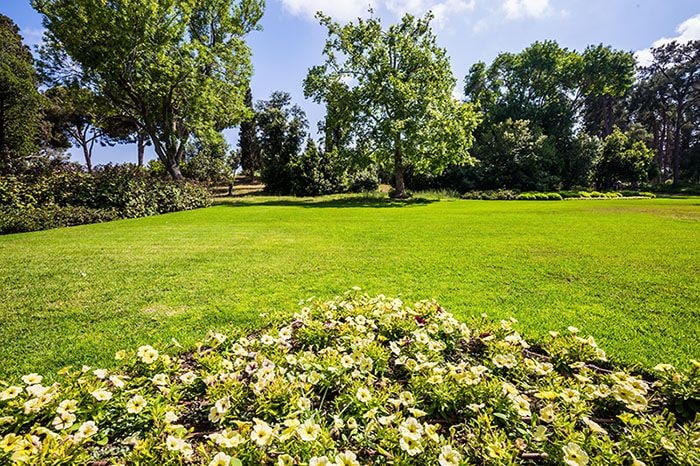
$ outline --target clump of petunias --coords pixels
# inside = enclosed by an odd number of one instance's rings
[[[115,354],[115,367],[66,369],[53,378],[31,373],[9,383],[0,382],[0,464],[178,464],[212,466],[267,465],[352,466],[382,464],[457,466],[467,464],[563,464],[571,466],[602,464],[635,465],[700,464],[700,363],[693,361],[686,371],[663,363],[642,374],[612,364],[594,339],[575,326],[551,332],[550,337],[530,342],[519,331],[516,319],[495,321],[483,316],[462,322],[431,300],[409,305],[397,299],[366,296],[355,290],[329,301],[308,300],[282,325],[245,336],[212,331],[195,350],[184,353],[178,342],[160,348],[148,345]]]

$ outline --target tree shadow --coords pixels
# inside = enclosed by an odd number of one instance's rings
[[[402,200],[396,200],[388,198],[370,197],[366,197],[322,198],[285,198],[263,199],[256,199],[257,196],[242,198],[232,198],[218,199],[215,205],[219,206],[238,207],[270,206],[285,207],[324,208],[397,208],[414,206],[429,205],[439,200],[420,198],[413,198]]]

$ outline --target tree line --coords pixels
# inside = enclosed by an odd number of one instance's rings
[[[157,1],[33,0],[32,5],[42,14],[46,33],[34,59],[11,19],[0,16],[0,175],[17,175],[62,165],[62,152],[72,144],[82,149],[86,171],[91,172],[93,147],[136,141],[138,165],[142,165],[145,146],[151,145],[159,160],[150,167],[175,180],[190,178],[219,182],[231,179],[237,167],[253,179],[260,177],[271,193],[309,195],[370,188],[380,181],[392,183],[395,197],[406,197],[410,188],[553,190],[595,186],[598,190],[652,183],[697,183],[700,179],[700,41],[666,44],[652,49],[653,60],[648,66],[637,66],[633,53],[595,44],[582,51],[570,50],[552,41],[537,42],[518,53],[501,53],[490,63],[475,63],[465,75],[462,98],[454,96],[458,83],[445,50],[437,45],[429,13],[419,18],[406,14],[398,23],[386,26],[376,16],[341,25],[319,12],[318,19],[328,32],[320,64],[310,69],[303,83],[306,97],[324,105],[327,113],[319,125],[319,140],[312,138],[305,114],[285,92],[275,92],[266,100],[254,101],[250,86],[252,71],[247,35],[258,29],[264,8],[263,0]],[[221,134],[224,129],[241,126],[238,148],[230,148]]]

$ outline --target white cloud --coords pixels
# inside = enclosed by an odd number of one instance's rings
[[[506,19],[535,18],[540,18],[546,15],[550,10],[549,0],[503,0],[502,8],[506,15]]]
[[[330,1],[326,0],[282,0],[282,2],[289,12],[295,15],[302,16],[312,19],[318,11],[322,11],[333,18],[340,21],[344,21],[367,16],[368,9],[377,7],[377,0],[334,0]]]
[[[44,28],[23,28],[20,30],[20,34],[23,38],[25,44],[31,48],[37,45],[40,45],[43,41]]]
[[[351,20],[361,16],[366,17],[369,7],[377,11],[382,8],[399,17],[406,13],[421,15],[430,10],[434,13],[436,23],[443,24],[453,14],[473,10],[477,0],[331,0],[281,0],[290,13],[312,19],[318,10],[322,11],[337,20],[342,21]]]
[[[676,30],[677,36],[668,38],[669,37],[660,38],[652,44],[652,47],[638,51],[635,55],[637,61],[640,66],[647,66],[651,64],[653,60],[651,49],[671,42],[675,40],[680,43],[685,43],[694,40],[700,40],[700,14],[698,14],[681,23]]]

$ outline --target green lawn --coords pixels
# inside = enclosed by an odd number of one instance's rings
[[[203,337],[208,330],[264,324],[277,311],[293,312],[300,299],[312,296],[331,297],[356,285],[373,294],[399,295],[408,300],[435,298],[460,317],[485,312],[497,318],[515,316],[528,337],[540,337],[549,330],[574,325],[595,336],[606,350],[623,361],[648,366],[663,361],[683,364],[690,358],[700,358],[700,199],[673,199],[543,202],[455,201],[419,201],[404,205],[361,199],[303,201],[277,198],[251,198],[196,211],[41,232],[0,237],[0,377],[11,377],[31,371],[49,372],[68,364],[108,365],[115,351],[147,343],[167,343],[174,337],[187,347]]]

